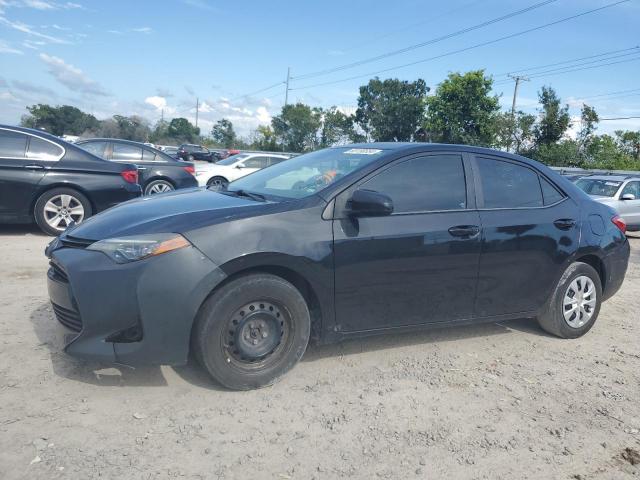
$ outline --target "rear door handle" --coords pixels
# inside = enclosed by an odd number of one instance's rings
[[[45,167],[41,165],[33,164],[29,164],[31,165],[26,165],[22,168],[33,170],[43,170]]]
[[[455,226],[448,229],[449,233],[453,236],[458,237],[465,237],[470,238],[474,237],[478,235],[480,231],[479,227],[475,225],[458,225],[460,226]]]
[[[576,222],[574,219],[558,219],[554,221],[554,224],[558,229],[563,230],[568,230],[575,226]]]

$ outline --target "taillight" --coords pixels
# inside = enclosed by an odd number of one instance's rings
[[[125,181],[129,183],[134,183],[132,184],[138,183],[138,171],[136,170],[125,170],[121,172],[120,173],[120,174]]]
[[[195,175],[195,168],[192,166],[187,166],[183,167],[183,170],[191,174],[191,175]]]
[[[624,234],[626,233],[627,225],[626,223],[620,216],[616,215],[611,220],[614,225]]]

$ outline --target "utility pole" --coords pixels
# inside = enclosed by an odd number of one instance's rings
[[[511,75],[510,73],[509,77],[513,79],[515,82],[515,84],[513,96],[511,113],[513,117],[515,114],[516,104],[518,89],[519,85],[521,81],[527,81],[531,80],[527,77],[523,76]]]
[[[164,123],[164,109],[162,109],[161,112],[161,123]]]
[[[285,104],[285,107],[288,103],[289,86],[290,80],[290,67],[288,67],[286,81],[285,100],[284,106]]]
[[[196,98],[196,105],[195,126],[198,127],[198,120],[199,102],[199,98]]]

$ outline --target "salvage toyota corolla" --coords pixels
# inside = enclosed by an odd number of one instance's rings
[[[212,377],[230,389],[249,389],[271,384],[300,361],[310,339],[327,343],[359,336],[437,326],[535,317],[545,331],[564,338],[578,338],[594,326],[602,302],[612,296],[622,284],[630,254],[623,221],[608,206],[592,201],[585,193],[540,163],[507,153],[458,145],[375,143],[325,149],[283,162],[231,183],[226,191],[194,189],[126,202],[67,230],[49,245],[48,290],[56,317],[70,332],[65,349],[70,355],[125,364],[185,364],[191,349]]]

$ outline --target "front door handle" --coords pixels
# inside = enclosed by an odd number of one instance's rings
[[[25,169],[36,170],[43,170],[45,167],[41,165],[35,164],[30,164],[24,166]]]
[[[475,225],[460,225],[449,228],[448,230],[451,235],[457,237],[461,237],[472,238],[478,235],[480,231],[480,227]]]
[[[566,219],[558,219],[553,222],[556,227],[561,230],[568,230],[575,226],[576,222],[574,219],[564,218]]]

